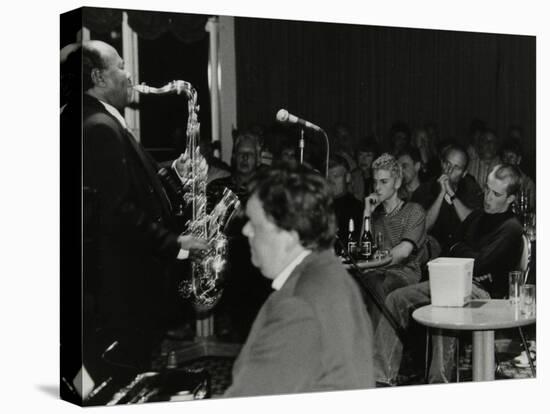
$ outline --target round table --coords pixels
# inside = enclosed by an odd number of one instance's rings
[[[511,304],[507,299],[474,300],[463,307],[438,307],[430,305],[424,306],[414,311],[412,316],[418,322],[431,328],[458,330],[471,330],[473,337],[473,362],[472,373],[474,381],[487,381],[494,380],[495,363],[494,358],[494,330],[499,329],[518,327],[534,323],[536,320],[536,316],[526,316],[521,313],[518,305]]]

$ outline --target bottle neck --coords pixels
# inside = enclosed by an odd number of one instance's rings
[[[354,224],[353,220],[350,220],[348,226],[348,233],[350,233],[350,234],[354,232]]]
[[[364,220],[364,233],[371,232],[371,227],[370,216],[366,216]]]

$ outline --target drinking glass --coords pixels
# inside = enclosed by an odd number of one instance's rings
[[[520,298],[520,288],[523,283],[523,275],[521,271],[510,271],[509,274],[509,299],[510,303],[515,305],[519,304]]]
[[[523,315],[527,317],[531,317],[535,315],[536,307],[536,292],[534,284],[523,284],[520,289],[520,308]]]
[[[536,237],[536,220],[535,213],[530,213],[528,219],[527,226],[526,224],[525,232],[530,242],[531,242],[535,241]]]
[[[386,257],[389,253],[384,247],[385,247],[384,242],[384,236],[382,232],[378,232],[376,235],[377,251],[378,254],[374,257],[379,259],[381,259],[380,260]]]

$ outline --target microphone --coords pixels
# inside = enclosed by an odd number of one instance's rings
[[[295,124],[299,124],[307,128],[310,128],[316,131],[323,131],[320,127],[306,120],[300,118],[294,115],[289,113],[286,109],[281,109],[276,113],[276,118],[279,122],[283,122]]]

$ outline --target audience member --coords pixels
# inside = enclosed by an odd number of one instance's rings
[[[401,121],[397,121],[392,124],[389,133],[389,138],[390,150],[391,154],[395,155],[407,148],[411,145],[411,134],[409,126],[405,122]]]
[[[233,147],[231,163],[232,172],[230,176],[214,180],[208,184],[208,203],[213,207],[221,197],[225,188],[232,190],[238,197],[242,204],[246,203],[248,192],[247,184],[261,164],[261,144],[259,136],[251,132],[245,131],[237,133]]]
[[[471,162],[479,158],[479,148],[480,138],[482,134],[486,129],[485,122],[479,119],[475,118],[470,123],[468,134],[468,142],[467,151],[470,162]]]
[[[363,202],[366,195],[371,194],[374,190],[373,183],[372,168],[371,170],[372,162],[379,156],[379,147],[374,136],[367,136],[364,140],[360,142],[356,154],[357,168],[351,170],[351,191],[355,198],[362,202]]]
[[[469,164],[468,171],[476,180],[480,187],[484,189],[489,172],[497,165],[502,162],[498,154],[499,148],[499,143],[496,134],[493,130],[487,129],[480,134],[479,141],[478,158],[473,159]]]
[[[244,225],[244,217],[238,216],[231,224],[228,229],[229,243],[229,251],[228,255],[231,266],[226,282],[225,292],[219,304],[216,308],[218,335],[224,336],[233,341],[244,341],[256,314],[271,291],[269,284],[266,280],[260,277],[258,271],[252,264],[250,258],[250,251],[247,239],[241,234],[241,230]],[[207,187],[208,212],[212,209],[221,198],[224,190],[228,188],[236,194],[243,209],[246,204],[249,194],[248,186],[253,176],[261,168],[268,168],[260,165],[261,149],[259,135],[248,131],[241,131],[236,134],[232,157],[232,175],[212,181]]]
[[[288,163],[295,162],[297,161],[296,147],[295,143],[289,142],[284,144],[283,144],[279,152],[276,157],[277,161]]]
[[[372,166],[373,170],[375,191],[366,198],[365,203],[364,216],[371,216],[373,234],[375,238],[380,232],[383,238],[383,245],[377,248],[389,250],[392,256],[391,264],[383,268],[379,268],[361,275],[378,296],[385,298],[389,293],[397,288],[418,282],[421,276],[420,261],[424,254],[426,233],[425,228],[425,211],[420,205],[400,199],[397,192],[402,184],[402,168],[394,157],[386,153],[375,160]],[[370,315],[375,328],[381,312],[374,304],[368,303]]]
[[[231,174],[231,167],[219,158],[214,155],[216,144],[219,145],[219,141],[214,143],[208,139],[201,139],[200,146],[200,151],[203,156],[208,163],[207,184],[217,179],[222,178],[229,177]]]
[[[467,151],[462,147],[455,144],[447,147],[443,152],[441,162],[443,174],[438,179],[431,182],[431,197],[421,202],[427,211],[426,224],[426,231],[436,239],[439,245],[436,251],[447,249],[452,238],[460,223],[469,215],[471,211],[482,207],[483,193],[476,181],[467,171],[469,161]]]
[[[502,297],[507,288],[508,272],[516,267],[522,252],[522,226],[510,210],[520,186],[520,172],[512,165],[498,165],[489,173],[484,200],[484,209],[472,212],[460,226],[453,244],[444,252],[445,256],[475,258],[473,274],[472,299],[485,299],[491,297]],[[376,329],[375,340],[375,366],[377,383],[395,385],[401,362],[403,344],[387,319],[383,318]],[[389,294],[386,300],[386,306],[402,328],[407,329],[411,322],[411,315],[414,310],[430,303],[430,294],[429,281],[398,289]],[[456,346],[456,339],[450,331],[440,331],[433,335],[432,358],[428,380],[433,383],[450,382],[454,359],[454,350]]]
[[[524,137],[524,132],[522,127],[518,125],[513,125],[509,127],[508,131],[507,140],[516,141],[521,143],[523,141]]]
[[[334,201],[334,209],[337,221],[337,234],[340,241],[345,244],[347,239],[348,231],[348,223],[351,218],[354,223],[354,232],[353,236],[357,241],[361,225],[363,206],[361,202],[351,195],[348,188],[351,178],[349,170],[349,166],[344,158],[334,154],[329,163],[328,183],[329,183]]]
[[[531,209],[535,210],[536,206],[536,187],[534,182],[520,167],[522,159],[522,150],[520,142],[515,139],[508,139],[503,145],[501,151],[501,157],[504,162],[516,166],[521,174],[521,193],[527,197],[528,203]]]
[[[399,196],[404,200],[417,203],[425,207],[428,201],[431,197],[431,183],[421,183],[419,177],[421,169],[422,163],[419,151],[415,147],[411,147],[404,150],[397,156],[397,160],[401,166],[403,175],[403,184],[400,188]]]
[[[440,173],[440,161],[435,141],[433,140],[432,135],[428,133],[427,127],[422,128],[418,128],[414,131],[411,146],[415,148],[419,151],[421,162],[421,168],[419,172],[419,177],[422,182],[428,181],[431,178],[438,176]]]
[[[427,134],[428,138],[428,142],[436,148],[439,142],[439,137],[438,128],[436,123],[432,121],[431,121],[424,123],[424,128]]]
[[[330,138],[331,140],[331,153],[344,157],[352,170],[356,167],[356,162],[353,156],[354,154],[355,140],[350,130],[350,127],[344,123],[340,122],[334,125]]]
[[[283,165],[261,171],[252,183],[251,194],[246,206],[247,222],[242,231],[249,241],[253,263],[271,283],[275,290],[262,307],[255,321],[249,336],[234,365],[232,384],[224,395],[229,397],[368,388],[373,386],[372,349],[372,327],[358,286],[345,270],[332,250],[336,227],[329,188],[323,178],[305,167]]]

